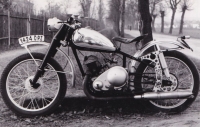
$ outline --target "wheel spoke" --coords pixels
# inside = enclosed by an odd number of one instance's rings
[[[41,107],[38,105],[37,99],[35,99],[36,106],[39,107],[35,109],[38,109]]]
[[[28,77],[31,76],[30,73],[32,71],[29,67],[30,62],[29,64],[27,61],[26,65]]]
[[[178,74],[180,63],[179,62],[175,65],[177,65],[175,72],[176,76]]]
[[[193,75],[191,74],[188,75],[183,79],[178,81],[180,82],[184,81],[184,79],[186,79],[191,76]]]
[[[23,70],[27,75],[29,78],[29,74],[27,73],[27,69],[26,71],[24,67],[21,67],[20,70]]]
[[[47,63],[47,68],[45,68],[45,72],[43,76],[38,79],[37,81],[40,85],[36,88],[33,87],[29,81],[33,79],[35,75],[39,65],[41,64],[44,57],[44,55],[35,53],[36,54],[32,54],[35,59],[33,60],[28,53],[19,57],[13,60],[16,64],[8,64],[7,68],[10,70],[7,74],[6,72],[3,79],[5,82],[5,87],[3,87],[7,94],[2,95],[8,98],[12,104],[11,106],[14,110],[18,109],[19,114],[29,115],[29,114],[23,114],[25,113],[29,113],[33,116],[38,114],[39,115],[43,112],[47,112],[51,110],[51,108],[55,107],[57,102],[59,102],[59,99],[64,98],[64,93],[62,96],[61,92],[67,92],[63,90],[67,87],[65,86],[60,86],[61,82],[60,78],[63,77],[65,80],[65,78],[64,74],[59,72],[63,72],[64,72],[59,65],[54,60]],[[68,69],[68,66],[72,69],[71,63],[67,65]],[[73,72],[68,72],[73,78]],[[63,84],[67,81],[63,80]],[[36,61],[38,64],[37,66],[35,63]],[[57,71],[55,70],[60,70],[62,71]]]
[[[31,102],[33,106],[33,109],[37,109],[34,107],[36,107],[34,103],[34,99],[33,96],[35,95],[30,96],[31,98]]]
[[[171,57],[166,57],[166,61],[170,72],[170,74],[174,75],[174,79],[176,79],[178,83],[176,89],[174,88],[176,91],[180,89],[193,89],[194,86],[193,81],[194,83],[193,75],[189,67],[183,62],[179,59]],[[156,106],[161,108],[170,109],[178,106],[182,104],[187,100],[185,99],[165,99],[163,100],[154,100],[150,101],[152,104]],[[147,66],[143,73],[150,73],[154,72],[154,70]],[[150,88],[152,87],[148,87],[152,84],[142,84],[142,86],[144,89],[146,88]],[[146,78],[142,78],[142,81],[150,80]],[[147,76],[151,76],[150,74]]]
[[[23,88],[24,89],[24,87],[23,87],[21,82],[21,84],[16,85],[13,83],[10,82],[8,83],[15,86],[9,86],[11,85],[7,86],[12,89],[18,89]]]
[[[42,101],[42,107],[46,106],[44,105],[44,101],[43,97],[44,99],[43,92],[41,92],[41,95],[42,99],[41,97]]]
[[[52,90],[48,87],[45,85],[43,86],[46,87],[52,94],[57,95],[53,92],[52,91],[54,90]]]

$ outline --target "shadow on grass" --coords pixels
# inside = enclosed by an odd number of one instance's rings
[[[152,109],[150,104],[143,100],[126,99],[108,100],[97,100],[89,99],[85,97],[71,97],[69,98],[65,98],[62,103],[60,108],[54,112],[58,113],[68,112],[84,114],[85,113],[90,113],[105,114],[109,115],[118,114],[131,115],[137,113],[142,114],[157,113],[157,111]]]

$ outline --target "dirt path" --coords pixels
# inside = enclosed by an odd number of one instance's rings
[[[20,118],[14,115],[5,105],[3,101],[0,96],[0,107],[1,105],[0,114],[0,126],[3,127],[9,126],[10,127],[37,126],[45,127],[48,126],[53,127],[57,126],[76,127],[94,127],[98,126],[99,127],[112,126],[125,127],[123,126],[132,127],[177,127],[200,127],[200,96],[197,97],[196,101],[192,104],[190,108],[180,114],[171,115],[159,112],[153,111],[144,104],[139,101],[126,100],[104,101],[99,101],[91,100],[87,99],[82,91],[73,89],[69,89],[67,93],[68,97],[63,101],[62,105],[58,108],[56,112],[51,115],[45,117],[25,118]],[[24,53],[26,50],[16,50],[7,52],[0,54],[0,73],[6,64],[12,59],[18,55]],[[38,47],[33,50],[38,50]]]

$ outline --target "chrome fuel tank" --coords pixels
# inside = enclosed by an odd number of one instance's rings
[[[107,51],[115,51],[116,49],[111,41],[103,35],[96,31],[90,29],[84,28],[80,28],[82,29],[79,29],[74,32],[73,39],[73,43],[77,46],[85,48],[94,49],[102,50]]]

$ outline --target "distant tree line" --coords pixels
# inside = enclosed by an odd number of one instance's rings
[[[162,17],[161,18],[161,30],[160,30],[163,34],[164,30],[164,26],[165,22],[164,18],[165,18],[167,12],[167,8],[171,9],[172,11],[169,33],[171,34],[173,30],[174,22],[175,15],[177,11],[177,9],[181,11],[182,13],[180,24],[180,27],[179,34],[182,34],[183,32],[184,18],[186,11],[188,11],[192,9],[192,0],[143,0],[149,3],[149,11],[151,16],[152,22],[151,20],[152,23],[151,28],[152,26],[152,31],[156,31],[155,26],[155,21],[158,16]],[[138,9],[138,4],[140,0],[126,0],[125,13],[125,17],[126,23],[131,24],[131,27],[134,28],[138,27],[138,22],[140,22],[140,18],[141,18],[139,13],[140,13]],[[123,24],[122,19],[123,21],[123,17],[121,20],[120,17],[124,8],[123,9],[122,4],[123,0],[110,0],[110,13],[109,18],[113,20],[115,25],[115,29],[120,35],[120,29],[119,24]]]

